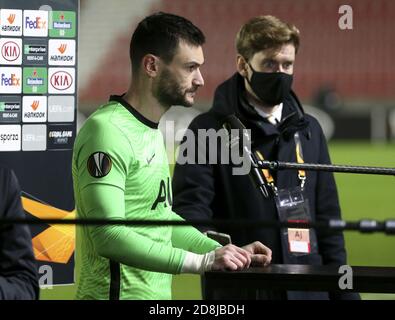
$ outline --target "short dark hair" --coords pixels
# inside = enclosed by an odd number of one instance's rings
[[[199,46],[203,45],[205,41],[205,37],[202,31],[190,21],[182,17],[172,14],[162,12],[158,12],[147,17],[140,22],[133,34],[130,45],[130,57],[132,64],[133,71],[138,72],[142,58],[147,54],[153,54],[163,59],[165,63],[170,63],[175,55],[180,40],[192,45]]]

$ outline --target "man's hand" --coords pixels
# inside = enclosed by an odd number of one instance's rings
[[[251,258],[251,262],[253,266],[266,266],[271,263],[272,255],[272,250],[267,247],[260,242],[256,241],[254,242],[242,247],[242,249],[243,249],[249,253]]]
[[[231,244],[222,247],[215,250],[215,259],[213,264],[210,270],[230,270],[234,271],[248,268],[251,262],[251,254],[246,250]]]

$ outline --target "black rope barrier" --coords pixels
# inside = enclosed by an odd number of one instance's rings
[[[118,219],[114,220],[104,219],[24,219],[0,218],[0,227],[5,225],[16,224],[39,225],[46,224],[69,225],[103,225],[150,226],[186,226],[190,225],[197,226],[206,226],[219,227],[231,229],[276,228],[310,228],[332,232],[347,231],[357,231],[365,233],[379,232],[383,232],[387,234],[395,234],[395,220],[380,221],[368,219],[357,221],[346,221],[338,219],[333,219],[325,221],[304,222],[300,222],[249,220],[190,220],[186,221],[154,220],[130,220]],[[256,160],[256,164],[252,164],[254,168],[277,170],[282,170],[289,169],[319,171],[351,173],[362,174],[385,175],[391,175],[395,176],[395,168],[363,166],[338,165],[326,164],[302,163],[274,161]]]
[[[205,226],[220,227],[230,229],[243,229],[266,228],[312,228],[320,230],[332,232],[347,231],[357,231],[365,233],[382,232],[389,234],[395,234],[395,220],[390,220],[380,221],[367,219],[358,221],[330,220],[326,221],[304,222],[292,222],[249,220],[190,220],[186,221],[174,220],[128,220],[88,219],[14,219],[2,218],[0,221],[0,226],[15,224],[40,225],[44,224],[69,225],[76,225],[99,226],[104,225],[147,226]]]
[[[385,175],[391,175],[395,176],[395,168],[376,167],[366,166],[335,165],[326,164],[304,163],[284,162],[278,161],[274,161],[256,160],[257,163],[255,167],[262,169],[280,170],[291,169],[301,170],[324,171],[330,172],[349,173],[362,174]]]

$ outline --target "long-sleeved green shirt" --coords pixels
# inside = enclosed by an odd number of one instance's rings
[[[87,120],[77,137],[74,147],[72,169],[78,218],[95,219],[139,219],[178,220],[183,219],[171,210],[172,195],[168,163],[162,136],[156,124],[145,118],[120,97],[113,96],[109,104],[104,105]],[[170,299],[172,274],[180,273],[186,252],[206,253],[220,246],[218,243],[206,237],[193,227],[185,226],[115,226],[106,225],[79,227],[77,235],[82,248],[77,254],[80,270],[77,294],[77,299]]]

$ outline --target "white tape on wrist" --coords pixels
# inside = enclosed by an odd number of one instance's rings
[[[212,251],[205,254],[196,254],[188,251],[185,257],[183,265],[181,269],[181,273],[187,273],[202,274],[206,271],[210,271],[214,262],[215,258],[215,250]]]

